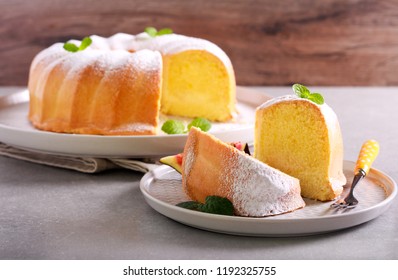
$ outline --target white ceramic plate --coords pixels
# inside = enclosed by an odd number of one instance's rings
[[[339,230],[364,223],[377,217],[387,210],[397,193],[397,185],[391,178],[382,172],[372,168],[370,172],[359,184],[356,189],[355,194],[359,201],[357,208],[343,211],[330,208],[331,202],[319,202],[305,198],[306,207],[286,214],[261,218],[256,218],[218,215],[199,212],[174,206],[178,203],[190,200],[182,190],[181,175],[168,166],[161,166],[143,177],[140,184],[140,188],[148,204],[158,212],[174,220],[187,225],[205,230],[237,235],[256,236],[295,236],[310,235]],[[351,184],[355,163],[348,161],[344,161],[344,171],[347,179]]]
[[[27,90],[0,98],[0,141],[23,149],[38,151],[46,153],[65,155],[72,155],[102,157],[151,157],[175,154],[182,151],[186,140],[186,135],[129,136],[108,136],[86,135],[55,133],[38,130],[33,127],[27,119],[29,96]],[[234,121],[223,123],[213,123],[213,127],[209,132],[225,142],[232,142],[239,141],[251,143],[253,140],[254,113],[256,106],[270,98],[262,94],[243,87],[237,87],[237,96],[238,102],[237,107],[239,112],[238,117]]]

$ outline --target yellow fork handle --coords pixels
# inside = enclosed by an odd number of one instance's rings
[[[376,158],[379,152],[379,144],[377,141],[373,140],[368,140],[363,144],[359,154],[358,160],[357,160],[354,173],[357,174],[361,170],[365,173],[364,175],[368,174],[369,171],[372,164]]]

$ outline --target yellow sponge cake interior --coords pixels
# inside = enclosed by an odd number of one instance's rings
[[[333,199],[340,194],[346,181],[343,172],[343,150],[342,137],[336,115],[328,105],[324,104],[320,106],[308,100],[289,96],[285,96],[267,102],[258,108],[256,112],[255,135],[254,157],[300,180],[301,194],[305,197],[324,201]]]
[[[171,55],[165,55],[163,58],[163,86],[161,104],[161,110],[164,114],[191,117],[204,117],[213,121],[226,121],[232,118],[231,112],[234,112],[235,96],[235,84],[234,73],[230,69],[225,67],[224,63],[216,56],[208,51],[200,50],[189,50]]]

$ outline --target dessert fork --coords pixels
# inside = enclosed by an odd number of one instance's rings
[[[356,164],[354,172],[354,176],[349,192],[345,197],[338,200],[331,205],[331,207],[341,209],[348,209],[355,208],[359,201],[355,198],[353,193],[355,188],[359,181],[365,177],[368,173],[372,164],[377,156],[379,152],[379,145],[377,141],[373,140],[368,140],[362,145]]]

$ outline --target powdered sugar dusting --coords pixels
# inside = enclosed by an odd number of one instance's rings
[[[135,67],[140,71],[147,72],[154,71],[158,71],[162,66],[162,60],[160,52],[147,50],[142,50],[131,54],[132,59],[131,64],[136,66]]]
[[[86,64],[92,60],[93,56],[104,56],[104,54],[112,56],[111,60],[118,62],[123,61],[119,58],[127,54],[133,55],[131,52],[141,52],[142,57],[146,57],[150,56],[150,52],[159,52],[163,55],[172,54],[188,50],[205,50],[220,58],[223,63],[229,68],[233,68],[231,62],[225,52],[216,45],[206,40],[197,38],[174,34],[159,36],[152,38],[147,33],[142,33],[135,36],[123,33],[118,33],[108,38],[95,35],[90,36],[92,44],[86,49],[90,51],[81,51],[74,53],[63,50],[63,43],[57,43],[43,51],[33,60],[32,68],[45,57],[63,56],[64,55],[69,58],[63,63],[69,63],[69,65],[63,64],[74,71],[78,70],[77,65],[81,66]],[[146,63],[143,70],[152,70],[158,65]],[[70,40],[69,42],[80,45],[82,41],[76,40]],[[140,64],[145,63],[145,59],[141,59]],[[117,68],[117,65],[111,64],[113,69]]]
[[[33,60],[31,65],[31,69],[32,69],[36,68],[38,64],[44,60],[49,61],[54,61],[61,57],[65,56],[68,53],[64,52],[59,52],[60,47],[62,47],[62,45],[61,43],[57,43],[53,45],[37,54]]]
[[[135,67],[139,67],[143,71],[157,71],[161,65],[161,55],[170,54],[193,49],[206,50],[220,58],[228,68],[232,68],[232,64],[226,54],[216,45],[206,40],[173,34],[160,36],[154,38],[150,37],[146,33],[142,33],[135,36],[123,33],[118,33],[108,38],[95,35],[90,36],[92,43],[85,51],[74,52],[76,53],[65,51],[62,43],[56,43],[38,54],[32,63],[32,67],[44,59],[49,62],[51,58],[66,57],[62,62],[62,66],[68,70],[68,76],[76,75],[86,67],[90,62],[97,61],[96,66],[109,71],[113,71],[125,66],[126,61],[131,57],[134,59],[129,63],[134,63]],[[76,40],[70,40],[69,42],[80,45],[82,41]]]
[[[294,192],[295,187],[297,189],[299,184],[298,180],[283,173],[249,156],[238,152],[237,161],[238,170],[234,173],[234,178],[232,182],[233,196],[233,200],[235,208],[239,215],[248,216],[265,216],[278,214],[294,210],[299,205],[304,203],[298,192]],[[296,196],[292,196],[291,201],[287,201],[283,202],[281,199],[290,193],[288,192],[296,193]]]
[[[82,52],[70,53],[67,57],[67,59],[63,60],[61,63],[62,67],[67,71],[67,76],[66,74],[65,80],[75,79],[79,74],[81,72],[90,64],[91,64],[95,61],[97,61],[99,56],[100,56],[102,51],[96,51],[94,52],[86,52],[86,54],[82,55]]]
[[[183,165],[184,169],[184,173],[186,177],[188,177],[192,169],[193,163],[195,157],[194,150],[195,142],[192,138],[191,142],[192,141],[190,145],[189,145],[185,148],[183,161],[184,161]]]
[[[301,98],[300,98],[294,95],[285,95],[279,97],[273,98],[260,105],[257,109],[262,109],[270,106],[280,102],[290,101],[295,100],[306,100]],[[310,102],[312,101],[307,100]],[[318,106],[320,105],[315,104]]]
[[[47,49],[47,52],[46,52],[35,60],[36,65],[41,60],[51,61],[48,65],[60,64],[67,72],[65,79],[73,79],[89,65],[95,68],[103,70],[107,73],[118,71],[126,66],[127,64],[132,65],[139,71],[147,72],[150,71],[155,71],[161,67],[161,58],[160,53],[147,50],[144,50],[132,53],[128,52],[129,51],[119,49],[111,50],[93,48],[89,51],[83,51],[72,53],[64,50],[62,44],[58,43]],[[54,58],[63,58],[61,59],[56,59]]]
[[[221,195],[231,200],[234,206],[236,214],[242,216],[250,216],[259,217],[279,214],[294,210],[306,205],[300,195],[300,188],[298,179],[294,178],[275,169],[263,163],[241,151],[231,146],[220,141],[215,137],[209,134],[202,132],[196,128],[192,128],[189,135],[184,149],[183,168],[182,174],[183,180],[183,184],[188,181],[193,167],[199,172],[206,169],[206,177],[213,178],[208,180],[203,179],[205,183],[213,185],[206,188],[207,195]],[[206,153],[206,148],[211,150],[212,156],[208,156],[207,161],[212,161],[210,170],[206,168],[199,163],[195,163],[196,158]],[[188,187],[201,193],[203,182],[198,182],[192,179],[192,185]],[[203,141],[203,143],[196,143]]]
[[[36,88],[30,88],[33,92],[37,100],[41,100],[43,97],[45,87],[47,83],[47,80],[51,72],[54,68],[56,66],[60,63],[65,60],[67,56],[67,52],[59,52],[58,49],[63,45],[59,43],[54,45],[47,49],[49,51],[43,51],[38,54],[34,59],[31,66],[31,70],[30,76],[33,72],[37,72],[36,68],[41,66],[41,70],[37,76]]]
[[[129,46],[134,38],[134,36],[129,34],[122,33],[118,33],[106,39],[108,45],[111,50],[129,50]]]
[[[159,36],[152,38],[148,34],[144,33],[140,33],[134,37],[129,46],[130,50],[140,50],[145,49],[161,51],[162,55],[174,54],[188,50],[205,50],[219,58],[228,69],[232,68],[232,64],[229,58],[223,50],[212,42],[203,39],[190,37],[182,35],[175,34],[171,34]]]
[[[321,106],[315,103],[308,99],[301,98],[295,95],[285,95],[283,96],[277,97],[270,100],[264,103],[257,108],[258,109],[263,109],[271,106],[278,103],[282,102],[298,100],[305,102],[308,102],[318,107],[320,110],[325,119],[328,124],[332,124],[336,122],[337,121],[337,117],[333,110],[325,103],[324,102]]]

